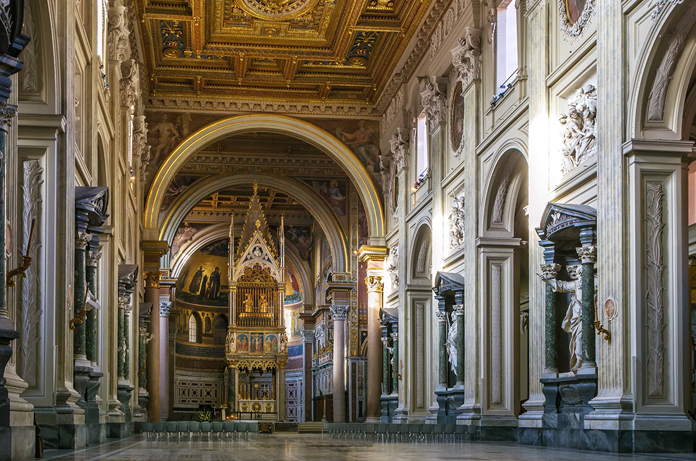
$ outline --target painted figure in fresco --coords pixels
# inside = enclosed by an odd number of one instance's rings
[[[217,299],[219,295],[220,289],[220,276],[219,267],[215,267],[214,272],[210,275],[208,293],[207,299]]]
[[[155,149],[155,154],[151,163],[152,165],[157,166],[160,159],[163,154],[166,155],[171,151],[181,138],[181,136],[174,123],[170,122],[167,115],[166,113],[162,115],[161,121],[148,132],[153,135],[158,132],[158,140]]]
[[[199,295],[203,297],[206,297],[208,284],[208,277],[209,276],[205,275],[202,280],[202,282],[200,290]]]
[[[576,23],[579,19],[585,6],[586,0],[566,0],[567,8],[567,15],[572,23]]]
[[[189,285],[189,291],[193,296],[199,292],[203,275],[203,270],[201,265],[194,275]]]
[[[346,197],[342,194],[337,181],[332,179],[327,187],[326,183],[322,183],[319,187],[319,190],[322,195],[327,201],[339,218],[345,215],[346,203]]]
[[[570,368],[576,374],[582,364],[582,270],[582,266],[576,265],[572,266],[567,266],[567,271],[572,281],[563,281],[555,279],[546,279],[542,277],[542,280],[553,288],[554,292],[570,293],[571,297],[566,314],[561,324],[564,331],[570,335],[569,349],[570,355]]]
[[[366,120],[360,120],[358,129],[351,133],[345,132],[338,127],[335,132],[336,136],[350,148],[355,153],[365,166],[377,166],[379,163],[380,148],[374,139],[375,133],[367,125]]]
[[[179,228],[173,240],[171,247],[171,256],[174,257],[178,252],[182,245],[191,240],[193,236],[198,230],[194,227],[190,227],[188,222],[184,222],[184,228]]]
[[[247,335],[241,334],[237,336],[236,341],[236,350],[239,352],[248,352],[249,348],[249,341]]]
[[[245,300],[243,302],[244,307],[246,312],[251,312],[253,308],[253,299],[252,299],[250,294],[248,292],[245,296]]]

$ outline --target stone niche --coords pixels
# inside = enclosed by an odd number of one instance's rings
[[[584,416],[593,411],[588,402],[597,395],[597,372],[595,352],[595,301],[596,209],[585,205],[548,203],[540,224],[536,230],[540,238],[544,261],[540,268],[540,277],[546,284],[544,327],[546,340],[544,371],[541,380],[546,401],[542,428],[525,428],[519,436],[522,443],[584,449]]]

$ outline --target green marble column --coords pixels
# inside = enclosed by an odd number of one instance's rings
[[[79,317],[82,313],[84,307],[87,283],[86,278],[86,248],[92,237],[89,233],[78,231],[75,245],[74,280],[74,313],[75,317]],[[82,320],[75,323],[74,336],[74,355],[76,360],[87,360],[86,331],[87,324],[85,317]]]
[[[86,350],[87,358],[92,365],[96,365],[98,358],[98,314],[97,310],[93,309],[87,312],[86,321]],[[97,281],[97,275],[98,261],[102,255],[97,251],[92,251],[94,240],[96,240],[98,246],[98,240],[94,236],[90,245],[90,249],[86,254],[86,282],[90,292],[94,295],[98,294]]]
[[[557,354],[556,317],[556,294],[551,285],[546,284],[545,301],[545,373],[558,373]],[[560,268],[559,264],[551,263],[553,264],[542,264],[541,269],[542,273],[540,277],[544,280],[554,280]]]
[[[465,333],[464,328],[464,304],[458,304],[453,307],[453,309],[457,323],[457,362],[456,366],[457,382],[457,386],[463,386],[464,384],[465,365],[464,348],[465,347],[464,342]]]
[[[124,334],[125,316],[125,309],[129,302],[128,297],[124,294],[119,294],[118,311],[118,323],[117,328],[118,338],[118,345],[117,370],[119,379],[125,379],[125,367],[126,347]]]
[[[141,324],[139,328],[139,343],[138,366],[138,371],[137,375],[138,383],[138,387],[141,389],[147,389],[146,360],[147,349],[146,345],[148,341],[148,337],[147,326]]]
[[[392,391],[394,394],[398,394],[399,380],[399,368],[398,335],[397,324],[393,324],[392,327],[395,331],[391,333],[393,352],[393,364],[392,368],[393,374],[393,387]]]
[[[582,362],[581,369],[585,369],[589,372],[596,372],[595,337],[595,288],[594,284],[595,272],[594,266],[596,258],[596,247],[591,244],[583,244],[582,247],[577,248],[577,252],[582,264]],[[581,240],[585,231],[584,229],[581,233]]]
[[[389,337],[387,336],[386,327],[382,327],[383,335],[381,339],[383,345],[382,352],[383,357],[382,358],[383,365],[382,370],[382,395],[387,395],[391,392],[390,385],[390,361],[388,345],[389,341]]]
[[[447,389],[447,383],[448,367],[447,369],[448,357],[446,348],[447,330],[446,321],[447,315],[443,308],[436,313],[438,318],[439,326],[439,336],[438,340],[439,352],[439,383],[438,388],[443,389]]]

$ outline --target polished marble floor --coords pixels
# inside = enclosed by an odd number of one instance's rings
[[[139,436],[118,440],[111,440],[100,446],[78,450],[47,450],[43,459],[81,461],[94,460],[143,461],[163,461],[286,460],[331,461],[336,460],[365,461],[402,460],[406,461],[443,460],[497,461],[508,460],[541,461],[545,460],[566,461],[638,460],[643,461],[666,460],[696,460],[696,455],[630,455],[608,454],[522,446],[512,443],[418,443],[375,443],[354,441],[330,440],[327,435],[301,434],[274,434],[270,435],[256,435],[248,440],[232,441],[219,440],[205,441],[148,441]]]

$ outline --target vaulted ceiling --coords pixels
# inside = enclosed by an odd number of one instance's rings
[[[373,104],[389,80],[432,0],[135,0],[149,76],[151,96],[164,95],[197,99],[205,96],[259,102],[345,103],[369,106]]]

